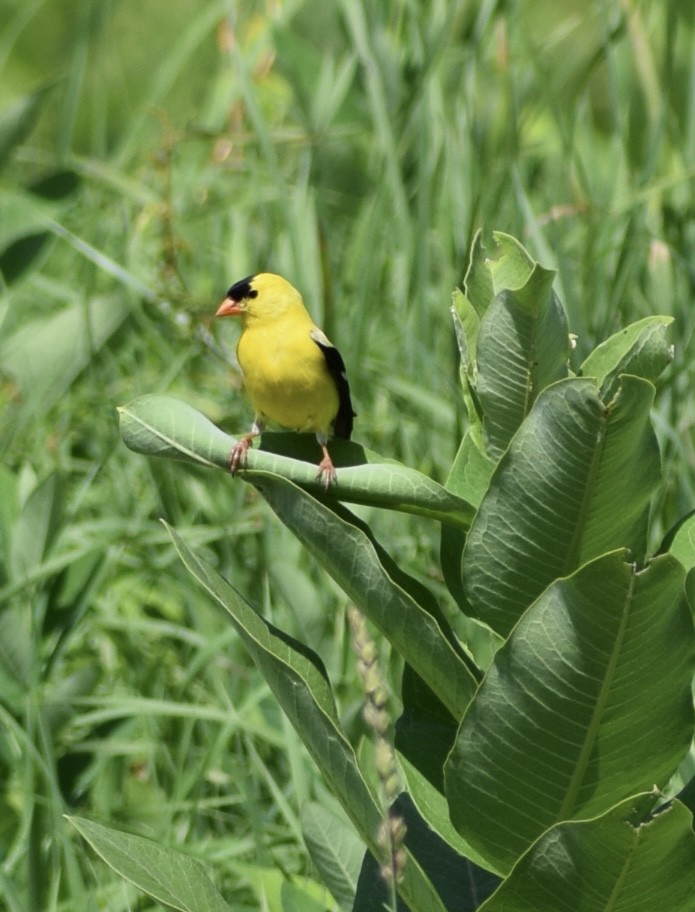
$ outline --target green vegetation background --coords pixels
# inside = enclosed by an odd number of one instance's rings
[[[663,529],[695,505],[692,380],[695,268],[695,8],[691,2],[469,2],[465,0],[270,0],[244,3],[233,0],[0,0],[0,896],[9,910],[133,909],[136,895],[89,852],[61,816],[73,810],[179,846],[202,858],[234,909],[275,908],[282,877],[311,875],[297,817],[306,799],[331,800],[226,621],[186,576],[158,519],[162,516],[272,618],[322,654],[357,742],[360,696],[345,629],[345,598],[305,555],[247,486],[222,474],[136,458],[119,443],[115,407],[147,392],[166,392],[185,399],[232,433],[246,429],[251,417],[234,363],[235,328],[210,319],[230,282],[257,270],[279,271],[301,289],[311,310],[346,358],[357,410],[356,440],[442,480],[458,446],[463,413],[449,302],[466,269],[468,247],[477,228],[512,232],[543,265],[554,268],[580,358],[620,326],[656,312],[676,317],[676,359],[660,389],[657,422],[668,485],[654,509]],[[374,512],[367,516],[394,557],[446,600],[438,569],[435,526]]]

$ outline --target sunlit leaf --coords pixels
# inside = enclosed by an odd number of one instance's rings
[[[655,389],[651,383],[634,377],[624,377],[620,391],[608,407],[601,399],[594,380],[571,379],[554,384],[542,393],[491,477],[490,486],[467,537],[462,560],[462,583],[470,610],[505,636],[526,608],[555,578],[569,574],[581,564],[615,548],[628,547],[636,560],[644,558],[646,513],[652,493],[660,481],[659,449],[649,417]]]
[[[175,910],[182,912],[229,912],[230,908],[224,900],[200,861],[188,855],[145,838],[108,827],[80,817],[67,818],[106,863],[125,879],[156,900]]]
[[[481,323],[477,341],[477,378],[476,393],[482,409],[485,446],[489,456],[496,458],[502,453],[541,392],[552,383],[568,375],[569,340],[566,317],[563,308],[553,290],[554,273],[536,265],[524,285],[517,289],[504,288],[496,295]]]
[[[663,554],[642,571],[624,561],[624,552],[614,552],[587,564],[570,577],[552,584],[523,616],[496,657],[466,715],[446,768],[446,783],[453,822],[462,835],[505,873],[536,838],[556,822],[593,817],[633,793],[665,786],[689,747],[693,730],[692,674],[695,669],[695,642],[693,620],[683,594],[684,570],[672,556]]]
[[[459,650],[446,621],[426,589],[407,577],[377,546],[366,527],[345,510],[332,509],[294,485],[275,476],[270,475],[262,479],[258,477],[256,483],[278,516],[318,559],[349,596],[427,683],[455,717],[459,718],[473,695],[477,683],[473,671]]]
[[[361,863],[364,852],[364,844],[356,835],[354,829],[347,820],[316,802],[307,802],[302,808],[302,827],[304,839],[310,855],[320,874],[323,881],[342,909],[351,912]]]
[[[359,768],[354,751],[341,727],[330,686],[319,658],[309,649],[264,620],[216,571],[192,552],[173,529],[169,530],[179,555],[187,568],[211,597],[227,611],[246,646],[291,723],[297,731],[332,791],[355,826],[365,844],[378,854],[376,838],[382,812]],[[400,888],[404,898],[416,908],[444,912],[444,906],[429,880],[423,873],[417,858],[411,855],[406,866],[404,879]]]
[[[334,439],[331,443],[331,452],[338,470],[338,483],[330,488],[329,494],[343,500],[417,513],[467,527],[473,515],[472,506],[423,474],[394,462],[379,462],[376,455],[351,442]],[[122,436],[128,448],[143,454],[181,460],[228,469],[229,455],[236,440],[225,434],[190,405],[168,396],[146,395],[119,409]],[[283,455],[292,452],[303,456],[311,445],[315,459],[318,452],[312,435],[280,434],[263,434],[263,449],[249,451],[247,465],[238,475],[251,481],[265,477],[270,473],[287,478],[315,493],[326,493],[317,476],[316,465]]]
[[[669,328],[673,322],[673,317],[655,315],[647,317],[634,323],[611,336],[595,348],[582,364],[580,371],[582,376],[595,378],[599,386],[603,387],[603,397],[607,402],[617,389],[621,374],[631,374],[655,382],[673,359],[674,351],[667,337]]]
[[[644,802],[645,795],[626,800],[598,818],[580,823],[560,823],[541,836],[517,864],[511,874],[489,900],[480,907],[480,912],[594,912],[653,912],[658,909],[674,912],[691,912],[693,900],[693,871],[695,867],[695,838],[691,813],[679,802],[644,822],[634,821],[634,807]]]

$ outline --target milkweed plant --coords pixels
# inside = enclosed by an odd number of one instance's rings
[[[578,365],[564,309],[553,287],[554,273],[536,263],[514,237],[496,232],[487,246],[476,236],[462,289],[454,291],[451,312],[458,348],[466,429],[444,485],[350,442],[334,442],[338,481],[327,494],[301,457],[302,437],[270,434],[240,473],[337,583],[358,613],[365,681],[373,658],[367,627],[401,657],[402,677],[389,683],[402,709],[394,725],[379,722],[389,786],[380,791],[370,765],[378,753],[358,751],[344,728],[331,682],[318,655],[264,619],[252,604],[170,528],[174,548],[201,588],[225,611],[350,823],[341,833],[363,856],[355,886],[346,887],[335,845],[321,836],[326,824],[315,807],[303,817],[305,840],[315,866],[342,909],[394,907],[416,912],[542,910],[692,910],[695,880],[693,712],[695,513],[686,515],[656,543],[650,509],[665,485],[652,415],[657,381],[673,359],[669,317],[648,316],[608,337]],[[230,908],[200,863],[153,843],[86,820],[73,821],[106,861],[148,893],[181,908],[221,910]],[[119,410],[123,440],[134,452],[225,469],[234,440],[181,400],[148,394]],[[450,597],[448,604],[400,568],[349,503],[407,512],[441,527],[441,573]],[[171,872],[166,896],[137,874],[136,861],[150,856]],[[385,686],[372,687],[373,716],[384,710]],[[384,820],[395,835],[384,849]]]

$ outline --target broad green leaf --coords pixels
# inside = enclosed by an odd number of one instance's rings
[[[229,436],[193,407],[182,401],[169,396],[145,395],[124,406],[118,408],[121,434],[125,445],[134,452],[150,456],[179,460],[208,467],[228,468],[230,451],[237,440]],[[249,465],[253,465],[256,457],[255,451],[249,451]]]
[[[323,881],[336,901],[345,912],[351,912],[365,845],[356,835],[354,829],[345,818],[315,802],[307,802],[302,808],[301,816],[303,836],[310,855]]]
[[[255,483],[276,514],[322,564],[326,570],[403,657],[417,672],[454,716],[459,720],[474,693],[477,683],[436,603],[425,589],[402,573],[374,542],[367,527],[345,509],[338,506],[332,509],[291,483],[273,475],[262,477],[258,473]]]
[[[477,343],[477,378],[476,393],[482,409],[485,447],[489,456],[499,458],[542,390],[550,384],[567,376],[569,351],[569,338],[565,313],[552,288],[554,273],[537,265],[523,286],[515,290],[504,289],[497,294],[481,322]]]
[[[499,888],[480,908],[480,912],[626,912],[692,912],[694,899],[695,838],[691,813],[678,801],[642,824],[633,822],[635,799],[629,798],[600,817],[582,823],[560,823],[541,836],[517,864],[512,873]]]
[[[477,370],[476,350],[480,321],[480,317],[470,300],[458,288],[453,291],[451,311],[459,354],[460,364],[459,371],[464,402],[468,420],[468,434],[475,432],[479,437],[482,432],[482,413],[476,396]]]
[[[160,845],[149,839],[117,830],[80,817],[67,818],[106,863],[125,879],[157,901],[179,912],[231,912],[229,907],[213,883],[200,861],[181,852]]]
[[[661,790],[661,797],[665,800],[676,798],[686,805],[691,812],[695,814],[695,738],[687,753],[666,787]]]
[[[493,249],[487,251],[482,240],[482,233],[479,229],[473,240],[468,267],[464,281],[464,291],[466,297],[479,317],[483,317],[496,295],[505,290],[519,290],[528,282],[536,264],[525,249],[515,237],[495,230],[492,234]]]
[[[469,428],[465,433],[445,484],[445,488],[458,496],[462,490],[467,492],[466,500],[475,507],[479,506],[488,488],[494,465],[484,452],[481,437],[481,428]],[[461,558],[466,538],[466,530],[451,524],[442,524],[440,542],[440,563],[445,582],[454,600],[464,614],[468,614],[466,607],[466,599],[461,580]]]
[[[482,428],[469,428],[464,435],[445,484],[446,489],[457,495],[462,490],[469,492],[466,500],[475,507],[479,506],[488,488],[494,467],[492,460],[483,451]],[[439,560],[446,585],[463,616],[470,614],[467,607],[466,597],[461,580],[461,557],[466,540],[466,530],[448,523],[442,523],[439,547]]]
[[[695,512],[690,512],[680,519],[678,523],[667,533],[659,551],[667,551],[675,557],[687,571],[685,587],[686,596],[695,615]]]
[[[331,444],[331,452],[338,470],[338,482],[328,493],[344,500],[424,515],[468,528],[473,515],[472,506],[423,474],[394,462],[378,462],[378,457],[356,444],[335,439]],[[237,440],[225,434],[190,405],[168,396],[146,395],[119,409],[122,438],[128,447],[138,453],[193,462],[202,465],[227,469],[230,451]],[[248,466],[238,474],[253,482],[272,473],[289,479],[316,493],[325,494],[323,486],[317,479],[317,465],[290,458],[281,452],[312,453],[308,458],[315,459],[320,455],[312,435],[264,433],[261,450],[253,449],[248,452]]]
[[[465,615],[470,615],[461,577],[461,558],[466,540],[466,534],[464,530],[444,523],[441,528],[440,541],[440,566],[443,577],[450,594],[461,612]]]
[[[446,786],[454,825],[500,872],[507,872],[534,840],[557,821],[594,817],[633,793],[665,785],[688,749],[693,733],[692,675],[695,668],[695,630],[683,593],[684,570],[670,554],[657,557],[642,572],[624,561],[623,552],[612,552],[582,567],[571,577],[556,581],[525,613],[496,657],[465,717],[446,769]]]
[[[178,553],[186,567],[208,594],[229,613],[243,641],[277,699],[330,784],[335,795],[344,803],[352,804],[347,810],[352,820],[373,834],[378,826],[379,809],[358,769],[353,750],[341,730],[332,692],[321,662],[315,654],[267,622],[215,571],[191,551],[175,531],[167,526]]]
[[[465,299],[479,318],[483,317],[495,294],[492,277],[489,266],[489,260],[483,242],[481,229],[479,229],[473,238],[467,271],[464,280],[464,287]],[[474,346],[471,355],[472,359],[476,358]],[[461,299],[457,303],[462,303]]]
[[[192,552],[174,530],[167,526],[177,551],[185,566],[212,598],[228,611],[238,632],[290,722],[294,726],[332,791],[355,826],[366,845],[376,852],[376,834],[383,815],[359,768],[355,754],[340,725],[331,689],[320,660],[310,650],[267,622],[211,567]],[[401,891],[406,901],[415,909],[445,912],[442,903],[416,858],[409,855]]]
[[[677,525],[667,537],[668,541],[667,549],[680,563],[688,571],[695,567],[695,512],[691,512],[681,519]]]
[[[480,323],[480,318],[469,300],[460,289],[455,289],[452,295],[452,302],[451,311],[454,322],[457,343],[461,360],[466,369],[474,367],[475,363],[475,344]]]
[[[448,803],[444,795],[403,755],[399,754],[399,763],[407,785],[408,792],[421,817],[440,839],[462,858],[467,858],[486,870],[489,866],[485,857],[463,837],[458,833],[451,822]]]
[[[519,290],[525,286],[537,265],[523,246],[514,236],[498,231],[493,231],[492,236],[494,247],[487,255],[486,262],[492,278],[494,295],[498,294],[504,290]]]
[[[476,424],[477,410],[475,390],[477,384],[478,362],[478,338],[482,321],[496,296],[507,290],[520,291],[529,281],[536,265],[520,243],[512,236],[499,232],[493,232],[493,249],[491,253],[487,252],[482,241],[482,234],[479,229],[473,240],[468,268],[464,280],[464,293],[457,289],[453,292],[452,313],[461,360],[462,380],[470,424]]]
[[[317,708],[335,725],[339,720],[333,696],[323,665],[318,656],[267,622],[212,567],[194,554],[172,527],[164,523],[172,539],[180,558],[188,570],[213,599],[231,615],[234,624],[251,655],[264,673],[269,686],[283,697],[280,701],[292,721],[299,708],[296,702],[297,698],[288,687],[284,690],[278,685],[293,681],[302,692],[301,696],[313,708]]]
[[[649,418],[655,387],[643,379],[626,376],[612,403],[604,405],[594,380],[570,379],[558,382],[542,393],[495,470],[489,488],[468,534],[462,560],[462,583],[470,611],[505,636],[523,612],[554,579],[570,574],[580,565],[615,548],[627,547],[637,561],[644,557],[646,513],[651,495],[660,481],[659,449]]]
[[[489,486],[490,479],[494,469],[494,464],[484,451],[482,441],[477,433],[469,428],[465,433],[446,481],[445,487],[454,494],[463,498],[474,507],[478,508]]]
[[[465,293],[454,291],[452,311],[461,359],[461,375],[471,428],[476,428],[482,415],[486,452],[493,458],[499,458],[540,392],[548,385],[568,375],[569,338],[565,313],[552,288],[554,273],[537,265],[515,238],[499,232],[493,234],[494,250],[487,255],[479,232],[474,239],[469,266],[464,283]]]
[[[638,376],[654,383],[673,359],[673,346],[668,342],[667,334],[674,317],[666,316],[650,316],[636,322],[614,334],[594,349],[581,366],[580,376],[595,378],[598,385],[602,387],[604,400],[608,401],[618,387],[620,375],[627,374]]]
[[[467,297],[457,288],[453,293],[451,310],[456,338],[460,359],[460,373],[464,397],[469,423],[475,427],[479,422],[479,412],[476,404],[474,391],[477,377],[476,346],[480,323],[480,318]]]

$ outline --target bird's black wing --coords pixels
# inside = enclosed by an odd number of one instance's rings
[[[353,418],[356,414],[353,410],[344,361],[338,350],[331,344],[321,331],[311,331],[312,338],[321,350],[324,356],[329,373],[335,382],[339,397],[339,408],[333,423],[333,431],[335,436],[350,440],[353,427]]]

